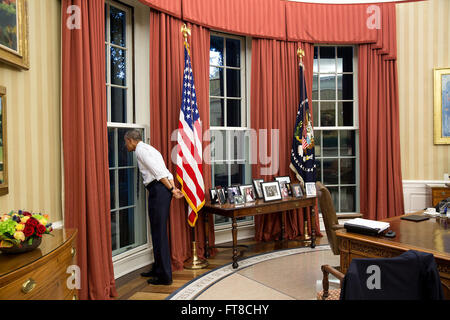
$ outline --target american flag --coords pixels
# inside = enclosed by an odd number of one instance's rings
[[[185,41],[184,55],[185,59],[185,65],[183,77],[182,100],[179,121],[177,155],[177,178],[181,185],[184,196],[189,205],[188,216],[188,222],[193,228],[198,217],[198,212],[203,206],[205,202],[205,193],[204,182],[202,174],[202,133],[200,117],[197,102],[192,68],[188,45]]]

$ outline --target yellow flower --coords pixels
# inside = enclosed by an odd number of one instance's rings
[[[16,231],[14,234],[14,238],[18,240],[24,241],[25,240],[25,236],[23,232],[21,231]]]
[[[38,221],[43,225],[46,226],[48,222],[47,221],[46,219],[42,219]]]
[[[28,220],[30,217],[28,216],[24,216],[23,218],[22,216],[20,223],[21,223],[25,224]]]
[[[5,214],[4,216],[3,214],[1,221],[6,221],[12,218],[10,216]]]
[[[16,225],[16,228],[15,226],[16,231],[23,231],[25,227],[25,224],[22,224],[20,223]]]

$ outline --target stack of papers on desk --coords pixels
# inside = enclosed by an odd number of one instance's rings
[[[344,223],[344,226],[347,231],[352,232],[365,234],[372,235],[376,235],[388,229],[391,225],[387,222],[378,221],[359,218],[356,218]]]

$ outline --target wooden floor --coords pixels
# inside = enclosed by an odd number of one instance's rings
[[[229,263],[232,261],[232,248],[219,248],[218,252],[215,256],[208,259],[209,265],[206,269],[192,270],[185,269],[173,272],[173,283],[169,286],[158,285],[158,286],[147,284],[147,279],[140,276],[140,272],[148,271],[149,267],[142,268],[120,278],[116,280],[116,286],[118,294],[117,299],[122,300],[132,299],[135,300],[162,300],[191,280],[211,270]],[[306,245],[304,241],[293,240],[281,242],[257,242],[253,240],[242,240],[237,244],[247,245],[249,249],[242,249],[243,257],[248,257],[253,255],[272,251],[282,249],[294,248]],[[316,243],[317,245],[329,243],[324,233],[324,237],[317,238]],[[229,243],[226,245],[232,245]]]

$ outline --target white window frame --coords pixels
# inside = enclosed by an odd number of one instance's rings
[[[311,107],[313,107],[313,102],[332,102],[330,101],[336,102],[335,117],[335,126],[320,126],[320,103],[318,103],[317,116],[318,119],[314,119],[317,124],[313,129],[321,131],[321,140],[323,137],[323,131],[355,131],[355,156],[342,156],[339,154],[340,146],[340,140],[338,137],[338,146],[337,144],[338,156],[324,157],[322,149],[321,156],[315,158],[321,159],[320,163],[321,167],[320,169],[323,178],[323,160],[328,158],[335,159],[337,158],[339,163],[340,163],[340,159],[350,158],[355,160],[355,212],[359,212],[360,204],[360,171],[359,162],[360,158],[359,141],[359,133],[358,100],[358,50],[357,46],[350,45],[330,44],[315,44],[315,47],[353,47],[353,119],[353,126],[338,126],[338,113],[337,102],[345,102],[349,100],[338,99],[337,95],[335,100],[321,100],[319,94],[319,100],[313,100],[311,97]],[[319,53],[318,70],[319,77],[317,85],[318,93],[320,93],[320,55]],[[341,214],[352,213],[340,211],[341,205],[341,198],[339,195],[338,202],[337,215]],[[338,73],[336,68],[335,74],[336,76],[335,88],[338,89],[338,74],[347,74],[351,72],[346,72]],[[354,185],[341,184],[339,180],[338,183],[330,185],[332,187],[337,187],[337,188]],[[338,178],[340,175],[340,165],[338,167]],[[323,149],[323,141],[319,144]],[[335,58],[337,63],[337,49]]]

